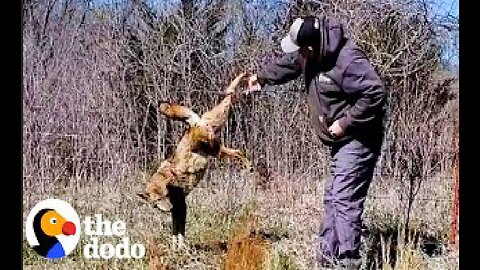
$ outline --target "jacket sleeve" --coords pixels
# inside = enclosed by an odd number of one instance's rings
[[[269,65],[262,67],[264,68],[257,73],[257,79],[260,85],[263,86],[267,84],[270,85],[278,85],[286,83],[297,78],[302,74],[302,70],[300,61],[298,53],[290,53],[286,54],[274,62]]]
[[[382,81],[373,67],[366,58],[360,58],[351,62],[345,71],[342,83],[343,89],[347,94],[353,94],[357,98],[355,103],[347,112],[345,117],[339,119],[339,124],[344,131],[348,132],[348,130],[361,126],[372,121],[377,117],[381,117],[383,115],[384,105],[386,101],[386,92]]]

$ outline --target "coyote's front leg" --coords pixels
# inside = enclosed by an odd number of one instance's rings
[[[219,156],[222,159],[235,159],[235,158],[239,159],[242,163],[245,169],[249,171],[253,171],[252,163],[247,159],[243,151],[238,149],[229,148],[223,145],[222,145],[220,149]]]
[[[204,113],[201,118],[207,124],[215,130],[219,129],[224,125],[227,120],[234,97],[235,89],[241,81],[241,80],[245,75],[245,73],[242,73],[236,77],[224,91],[225,97],[222,101],[209,111]]]

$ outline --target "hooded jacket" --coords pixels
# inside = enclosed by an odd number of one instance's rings
[[[257,73],[258,82],[262,85],[279,85],[295,79],[304,74],[305,89],[308,93],[308,97],[310,112],[313,123],[317,130],[320,138],[325,144],[331,145],[354,138],[367,143],[372,143],[377,146],[382,141],[384,108],[386,98],[386,92],[381,79],[365,55],[356,44],[345,36],[343,27],[337,20],[325,17],[320,17],[319,37],[319,45],[314,49],[315,57],[304,59],[299,52],[286,54]],[[337,120],[346,134],[340,138],[333,137],[328,131],[328,127]]]

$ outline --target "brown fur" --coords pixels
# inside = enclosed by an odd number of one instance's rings
[[[243,151],[229,148],[223,145],[219,137],[219,131],[224,125],[228,118],[231,106],[233,102],[236,87],[244,76],[243,72],[234,79],[231,83],[224,91],[225,97],[220,103],[200,117],[194,112],[185,106],[169,103],[161,103],[159,111],[167,117],[176,120],[180,120],[189,124],[189,127],[179,142],[173,155],[162,162],[157,170],[149,180],[146,186],[145,193],[139,195],[159,208],[164,211],[168,211],[172,210],[172,199],[168,197],[172,186],[180,189],[187,196],[203,177],[207,168],[209,157],[228,158],[237,158],[241,160],[245,167],[251,170],[251,164],[245,157]]]

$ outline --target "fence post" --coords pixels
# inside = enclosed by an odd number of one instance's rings
[[[458,131],[457,129],[455,134],[456,142],[456,148],[454,168],[454,200],[452,220],[451,233],[450,245],[452,249],[456,248],[457,244],[459,216],[459,157],[459,146]]]

